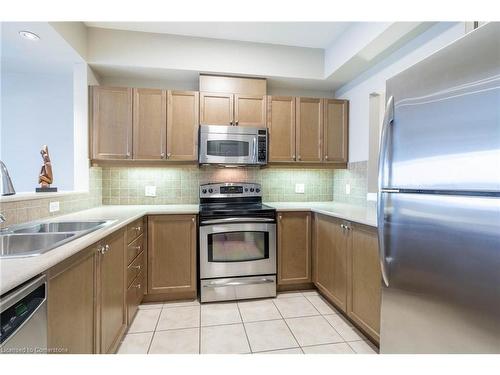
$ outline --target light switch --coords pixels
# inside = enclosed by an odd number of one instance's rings
[[[59,201],[55,201],[53,202],[49,202],[49,211],[50,213],[59,211],[60,209],[60,205]]]
[[[302,183],[296,183],[295,186],[295,193],[302,194],[304,194],[305,190],[305,185]]]
[[[150,197],[156,197],[156,186],[145,186],[145,196]]]
[[[346,184],[345,187],[345,192],[348,196],[350,194],[350,190],[351,190],[350,184]]]

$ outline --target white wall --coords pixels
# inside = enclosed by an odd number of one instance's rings
[[[348,99],[350,103],[349,138],[349,162],[368,160],[369,138],[369,94],[376,92],[381,93],[385,92],[385,81],[405,69],[465,34],[465,26],[463,22],[440,22],[402,47],[385,59],[336,91],[335,97]]]
[[[1,153],[0,157],[7,165],[17,192],[33,192],[38,183],[38,175],[42,164],[42,160],[39,152],[43,144],[48,144],[54,170],[54,185],[61,190],[73,190],[73,123],[74,119],[73,108],[73,72],[69,71],[56,74],[48,75],[13,72],[2,70],[1,93],[1,100],[2,112],[0,133],[1,143]]]

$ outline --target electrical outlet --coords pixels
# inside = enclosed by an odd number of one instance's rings
[[[305,185],[302,183],[296,183],[295,186],[295,193],[302,194],[304,194],[305,190]]]
[[[59,211],[60,209],[60,203],[59,201],[55,201],[53,202],[49,202],[49,211],[50,213]]]
[[[150,197],[156,197],[156,186],[145,186],[145,196]]]
[[[345,187],[345,192],[348,196],[350,193],[351,189],[350,184],[346,184]]]

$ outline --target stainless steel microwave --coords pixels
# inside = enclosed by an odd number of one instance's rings
[[[268,143],[268,137],[267,128],[246,127],[240,126],[201,125],[199,132],[199,164],[206,164],[229,165],[254,165],[258,166],[267,164]]]

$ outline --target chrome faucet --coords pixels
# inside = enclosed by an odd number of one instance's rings
[[[7,168],[4,163],[0,160],[0,176],[1,180],[0,191],[0,195],[4,196],[8,195],[12,195],[16,193],[11,179],[8,171]]]

